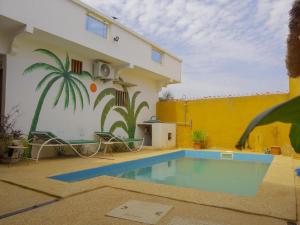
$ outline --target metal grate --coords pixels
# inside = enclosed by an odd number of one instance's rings
[[[117,106],[121,106],[126,107],[128,104],[128,93],[124,91],[122,91],[116,90],[116,98],[115,98],[116,100],[115,105]]]
[[[220,155],[220,159],[225,160],[233,160],[233,154],[234,156],[233,152],[228,152],[230,151],[226,152],[221,152]]]
[[[78,60],[72,59],[71,62],[71,70],[73,73],[80,74],[82,73],[82,62]]]

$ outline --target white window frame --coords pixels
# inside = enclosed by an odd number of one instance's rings
[[[164,53],[156,48],[154,47],[152,47],[151,50],[151,60],[156,63],[161,64],[163,64]],[[153,57],[153,53],[158,53],[160,56],[160,61],[155,60]]]
[[[86,31],[90,32],[98,36],[99,37],[106,39],[108,39],[109,35],[110,27],[109,28],[109,23],[108,23],[104,20],[94,16],[90,14],[87,14],[86,16],[86,20],[85,27]],[[88,18],[94,19],[95,20],[99,22],[100,23],[104,24],[106,27],[106,37],[101,35],[101,34],[98,33],[93,31],[93,30],[88,29]]]

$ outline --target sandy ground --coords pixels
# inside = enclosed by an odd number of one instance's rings
[[[142,199],[160,202],[170,202],[176,207],[159,224],[173,224],[177,221],[171,223],[171,219],[178,214],[180,220],[205,220],[223,224],[286,224],[287,220],[296,220],[297,211],[300,216],[296,202],[295,189],[300,182],[299,177],[294,177],[294,167],[300,166],[300,161],[287,157],[277,156],[272,163],[258,192],[255,197],[242,197],[218,193],[214,193],[191,189],[142,182],[109,177],[101,177],[73,183],[66,183],[47,178],[48,176],[121,162],[170,152],[175,150],[154,151],[148,150],[135,153],[124,153],[116,154],[112,157],[87,159],[73,158],[59,158],[47,160],[43,160],[39,163],[29,162],[23,162],[10,167],[0,164],[0,180],[11,182],[24,187],[23,188],[10,184],[0,183],[0,191],[7,192],[7,196],[0,194],[0,202],[11,202],[6,206],[2,206],[0,214],[24,208],[56,198],[62,199],[59,202],[8,218],[0,220],[0,224],[132,224],[140,224],[111,218],[103,217],[106,212],[130,199]],[[80,218],[73,223],[69,223],[67,218]],[[300,185],[297,191],[297,196],[300,196]],[[22,197],[22,201],[14,200]],[[194,225],[198,223],[190,222]],[[39,190],[37,192],[31,190]]]

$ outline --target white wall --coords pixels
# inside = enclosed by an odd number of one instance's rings
[[[72,0],[28,0],[24,1],[14,0],[0,0],[0,14],[43,31],[45,31],[71,41],[95,50],[122,61],[127,62],[178,82],[181,80],[181,61],[169,54],[164,54],[164,63],[160,64],[156,63],[151,60],[151,51],[152,45],[148,42],[140,38],[122,27],[115,24],[109,21],[110,25],[109,40],[104,39],[90,32],[85,29],[87,10],[71,1]],[[115,35],[120,37],[118,44],[112,42]]]
[[[11,36],[10,38],[7,34],[3,34],[1,31],[0,34],[0,54],[4,54],[9,51],[10,46],[11,42]]]
[[[50,50],[57,54],[61,59],[65,58],[66,51],[68,51],[70,58],[81,60],[83,63],[83,69],[92,73],[92,59],[87,58],[82,55],[76,55],[66,49],[60,49],[55,46],[43,43],[35,42],[27,40],[18,41],[18,49],[16,55],[7,55],[6,99],[5,109],[7,113],[14,105],[19,105],[21,115],[17,121],[16,127],[20,128],[26,133],[29,131],[32,119],[41,93],[43,89],[36,91],[35,89],[38,83],[47,73],[43,70],[36,71],[30,74],[22,75],[25,68],[34,63],[39,62],[46,62],[52,64],[52,60],[45,56],[32,51],[38,48],[45,48]],[[99,92],[105,88],[114,85],[109,81],[107,85],[97,80],[97,85],[98,89],[96,93],[92,93],[89,88],[92,81],[86,78],[84,82],[90,94],[91,104],[87,105],[86,99],[84,109],[82,111],[78,100],[76,112],[73,112],[73,106],[71,102],[69,108],[65,110],[63,104],[64,100],[64,96],[61,97],[60,102],[54,109],[53,107],[54,99],[58,90],[59,83],[52,87],[45,100],[39,119],[37,130],[49,130],[66,139],[74,139],[93,138],[93,132],[100,129],[100,120],[101,112],[103,108],[103,104],[97,107],[95,111],[93,109],[94,100]],[[155,109],[158,98],[158,87],[156,81],[142,75],[138,76],[126,73],[128,74],[122,74],[122,78],[127,81],[137,84],[137,87],[129,88],[130,95],[137,90],[142,92],[136,101],[148,101],[150,109],[143,109],[138,118],[139,123],[150,118],[150,116],[155,115],[156,109]],[[112,112],[108,117],[105,126],[108,129],[113,122],[121,118],[118,114]],[[125,135],[120,130],[116,130],[118,135]]]

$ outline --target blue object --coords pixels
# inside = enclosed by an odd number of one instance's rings
[[[172,185],[180,187],[185,187],[247,196],[255,195],[274,156],[270,155],[249,154],[241,153],[233,153],[233,160],[220,160],[221,153],[214,151],[189,151],[183,150],[177,152],[114,164],[95,168],[67,173],[49,177],[49,178],[67,182],[75,182],[103,175],[114,176],[122,178],[137,180],[142,180],[148,182]]]
[[[298,169],[295,169],[297,176],[300,176],[300,168],[296,168]]]

